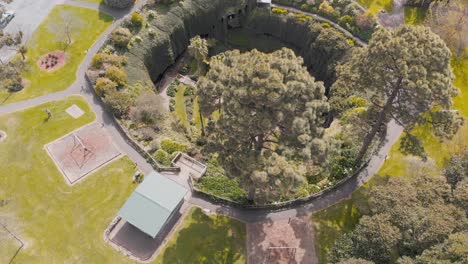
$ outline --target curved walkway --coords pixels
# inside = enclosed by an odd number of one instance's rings
[[[301,13],[310,16],[316,20],[319,21],[328,23],[345,34],[348,37],[352,39],[356,42],[363,46],[367,45],[366,44],[365,42],[358,38],[338,24],[337,23],[316,14],[304,11],[297,8],[292,7],[283,5],[275,4],[270,5],[274,7],[282,8],[295,13]]]
[[[106,112],[103,103],[98,96],[94,94],[93,88],[86,79],[85,73],[93,57],[98,51],[109,35],[123,21],[124,17],[132,11],[142,7],[146,2],[146,0],[141,0],[130,10],[118,11],[109,9],[98,5],[73,1],[69,0],[66,4],[76,5],[100,10],[115,16],[116,20],[97,40],[89,50],[77,72],[77,79],[67,90],[3,106],[0,106],[0,115],[24,109],[55,100],[59,100],[71,95],[79,94],[83,96],[96,114],[96,122],[102,123],[120,150],[127,154],[130,158],[138,164],[139,169],[145,173],[149,173],[153,169],[139,153],[125,140],[125,136],[117,128],[114,118]],[[383,163],[392,145],[400,136],[402,129],[394,122],[390,122],[388,126],[385,146],[380,149],[378,154],[372,157],[367,168],[335,190],[329,192],[307,204],[279,211],[252,209],[243,209],[222,205],[218,205],[195,194],[190,197],[189,202],[218,213],[227,215],[245,222],[254,222],[268,218],[273,219],[282,219],[297,216],[301,216],[309,214],[331,206],[348,197],[376,173]],[[316,18],[335,25],[347,34],[351,34],[338,25],[330,21],[323,18]],[[165,175],[169,178],[173,178],[171,175]],[[315,17],[319,17],[313,14],[309,14]]]

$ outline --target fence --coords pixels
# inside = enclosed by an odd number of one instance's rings
[[[264,204],[260,205],[240,203],[226,198],[217,196],[199,189],[193,181],[193,179],[189,176],[189,185],[193,192],[208,199],[212,202],[217,204],[228,205],[235,207],[247,209],[266,209],[274,211],[277,210],[282,210],[291,207],[308,203],[315,199],[316,199],[334,190],[343,185],[352,179],[358,176],[367,166],[369,160],[368,160],[352,174],[336,183],[336,184],[321,191],[313,194],[307,197],[303,197],[287,201],[270,204]]]
[[[96,94],[93,88],[94,86],[91,81],[88,75],[86,73],[85,78],[88,83],[89,87],[91,87],[91,91],[103,106],[108,114],[110,115],[120,133],[128,144],[132,146],[140,155],[144,157],[149,164],[158,172],[180,172],[180,167],[166,167],[159,164],[140,144],[130,136],[128,129],[122,125],[118,119],[114,116],[107,105],[103,102],[101,97]]]

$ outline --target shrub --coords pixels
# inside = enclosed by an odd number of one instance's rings
[[[106,63],[111,65],[118,66],[125,64],[125,58],[117,55],[104,53],[101,52],[93,56],[92,61],[92,66],[96,68],[100,68]]]
[[[323,22],[322,25],[324,28],[329,28],[331,25],[329,23],[325,22]]]
[[[176,82],[172,82],[168,88],[167,88],[166,92],[167,96],[174,97],[175,97],[175,96],[177,92],[177,84]]]
[[[171,161],[168,153],[165,151],[161,149],[159,149],[153,154],[153,158],[160,164],[164,166],[171,166]]]
[[[144,19],[144,17],[140,14],[138,12],[134,12],[131,16],[131,18],[130,20],[132,24],[134,27],[139,28],[143,25]]]
[[[100,96],[100,97],[104,97],[108,91],[113,90],[117,87],[117,84],[111,80],[107,78],[98,78],[96,82],[95,89],[96,94]]]
[[[184,92],[184,96],[192,96],[194,93],[194,87],[190,85],[189,85],[187,86],[186,87],[186,88]]]
[[[186,152],[188,146],[180,143],[176,141],[171,140],[171,139],[166,138],[161,141],[161,148],[167,152],[167,153],[171,154],[175,152]]]
[[[201,190],[219,197],[221,197],[241,203],[247,203],[247,194],[245,190],[241,188],[239,184],[238,179],[231,179],[227,177],[225,171],[218,163],[215,159],[211,159],[207,164],[207,168],[206,175],[200,179],[196,186]]]
[[[288,11],[286,9],[278,8],[274,7],[276,8],[272,8],[272,12],[274,13],[281,14],[286,14]]]
[[[356,167],[355,161],[357,154],[356,148],[352,147],[345,146],[337,153],[332,156],[329,167],[330,169],[330,178],[337,181],[351,175]]]
[[[151,20],[155,18],[156,16],[156,12],[154,10],[150,10],[148,13],[147,18],[148,16],[148,20]]]
[[[125,84],[127,80],[127,74],[121,69],[115,66],[112,66],[107,69],[105,74],[107,78],[108,78],[119,85],[120,86]]]
[[[148,31],[148,35],[152,38],[154,38],[156,35],[156,31],[154,29],[150,28]]]
[[[129,29],[121,27],[118,28],[112,32],[111,37],[111,41],[115,44],[113,45],[119,48],[126,48],[132,37],[132,34]]]
[[[152,125],[156,124],[157,120],[161,118],[161,117],[164,112],[162,98],[158,95],[152,92],[145,92],[138,97],[136,101],[135,105],[131,110],[130,116],[133,121],[139,123],[143,123],[148,125]]]
[[[134,103],[134,100],[132,96],[128,93],[124,91],[118,91],[114,89],[107,92],[105,97],[104,98],[104,102],[109,106],[110,110],[115,116],[119,118],[128,116],[127,115],[129,110]]]

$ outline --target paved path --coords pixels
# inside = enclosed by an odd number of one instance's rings
[[[328,23],[345,34],[348,37],[352,39],[357,43],[361,44],[362,46],[366,45],[366,43],[360,39],[356,37],[351,33],[342,27],[338,24],[328,19],[313,13],[307,12],[293,7],[276,4],[272,4],[271,6],[280,8],[288,10],[295,13],[300,13],[313,17],[314,19],[319,21]]]
[[[64,97],[76,94],[81,94],[86,100],[96,114],[96,122],[102,123],[120,150],[128,155],[133,161],[137,162],[139,169],[145,173],[148,173],[153,169],[140,154],[133,149],[129,143],[125,141],[125,137],[116,126],[115,121],[105,110],[102,102],[98,96],[94,93],[93,87],[86,81],[85,73],[91,61],[93,55],[97,53],[108,36],[115,28],[119,26],[126,14],[130,13],[130,10],[122,11],[111,10],[94,4],[77,2],[69,0],[66,3],[100,10],[111,13],[116,17],[116,21],[103,33],[89,50],[77,72],[77,79],[67,90],[0,107],[0,115],[20,110],[51,101],[63,99]],[[348,181],[337,189],[326,194],[318,198],[307,204],[290,209],[274,212],[270,210],[264,210],[242,209],[226,206],[214,204],[207,200],[196,195],[191,195],[189,202],[215,212],[227,215],[241,220],[247,222],[254,222],[268,218],[273,219],[282,219],[297,216],[303,216],[331,206],[348,197],[356,190],[375,174],[383,163],[392,145],[400,136],[402,129],[394,122],[390,122],[387,132],[387,142],[371,160],[368,167],[359,174]],[[333,22],[323,18],[316,18],[334,25],[348,35],[349,33],[338,25]],[[143,0],[138,2],[132,10],[138,9],[147,2]],[[176,176],[165,175],[170,179]],[[355,39],[364,45],[366,43]],[[309,14],[314,17],[319,17],[313,14]],[[290,10],[296,9],[288,8]]]
[[[385,13],[381,13],[377,14],[378,20],[382,26],[389,28],[395,28],[403,24],[405,24],[404,11],[405,5],[407,1],[408,0],[393,0],[393,6],[392,11],[391,13],[383,12]]]

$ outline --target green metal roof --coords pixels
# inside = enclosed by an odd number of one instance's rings
[[[145,233],[154,238],[159,232],[166,222],[173,211],[184,197],[187,192],[186,189],[173,181],[166,178],[156,172],[153,172],[146,176],[144,180],[136,189],[128,199],[118,213],[119,216]]]

